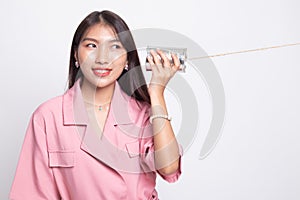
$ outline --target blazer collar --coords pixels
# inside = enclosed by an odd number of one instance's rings
[[[63,121],[64,125],[87,125],[89,122],[89,118],[85,107],[84,102],[81,91],[80,84],[80,79],[75,82],[74,86],[67,91],[63,96]],[[132,124],[133,122],[130,117],[130,112],[129,110],[130,106],[135,100],[127,95],[125,92],[123,92],[118,82],[116,80],[114,91],[110,108],[109,113],[107,119],[113,120],[114,125],[121,124]]]

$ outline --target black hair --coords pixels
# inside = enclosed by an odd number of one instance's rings
[[[72,43],[70,55],[69,69],[68,84],[68,88],[71,88],[77,80],[77,79],[81,77],[80,69],[75,66],[76,59],[74,54],[77,52],[78,48],[83,36],[89,28],[96,24],[103,23],[108,25],[113,28],[113,29],[119,37],[120,41],[126,50],[127,52],[128,71],[124,69],[118,80],[119,84],[123,91],[134,98],[139,101],[146,102],[150,104],[150,97],[147,88],[146,82],[141,68],[139,59],[134,40],[128,26],[122,18],[116,14],[108,10],[100,11],[95,11],[91,13],[80,23],[75,32]]]

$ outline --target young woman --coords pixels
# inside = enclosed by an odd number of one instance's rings
[[[180,165],[181,151],[174,135],[167,110],[163,93],[167,83],[178,70],[180,65],[179,59],[172,54],[172,63],[161,50],[153,51],[147,58],[152,67],[152,77],[148,87],[145,83],[134,41],[127,25],[117,14],[108,11],[90,13],[80,24],[76,31],[72,42],[69,71],[69,88],[63,96],[56,97],[40,105],[32,116],[27,130],[10,196],[11,199],[34,200],[44,199],[85,200],[105,199],[114,200],[158,199],[155,185],[157,173],[168,182],[175,182],[181,173]]]

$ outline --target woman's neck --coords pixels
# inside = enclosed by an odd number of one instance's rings
[[[82,95],[84,100],[88,102],[92,103],[96,105],[102,105],[111,102],[112,97],[114,92],[115,84],[115,83],[109,85],[105,87],[97,87],[85,79],[83,79],[81,86]]]

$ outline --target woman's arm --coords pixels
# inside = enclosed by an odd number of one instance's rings
[[[152,68],[152,76],[148,90],[150,95],[151,103],[152,117],[154,117],[152,121],[154,138],[155,160],[155,164],[156,168],[162,175],[166,175],[171,174],[175,172],[179,169],[179,156],[180,158],[179,150],[176,138],[173,131],[171,124],[169,120],[160,116],[163,115],[168,116],[167,106],[165,101],[164,94],[165,87],[170,79],[171,79],[178,70],[180,66],[180,62],[176,55],[172,55],[172,58],[175,64],[171,64],[169,60],[163,52],[159,50],[155,51],[150,51],[152,56],[147,58]]]
[[[55,182],[54,177],[52,170],[48,165],[48,155],[46,137],[43,128],[37,121],[42,121],[44,117],[39,115],[35,112],[32,117],[27,129],[26,135],[23,144],[22,149],[19,160],[13,183],[11,188],[10,195],[10,199],[15,200],[38,200],[47,199],[56,200],[60,199],[59,193]]]

